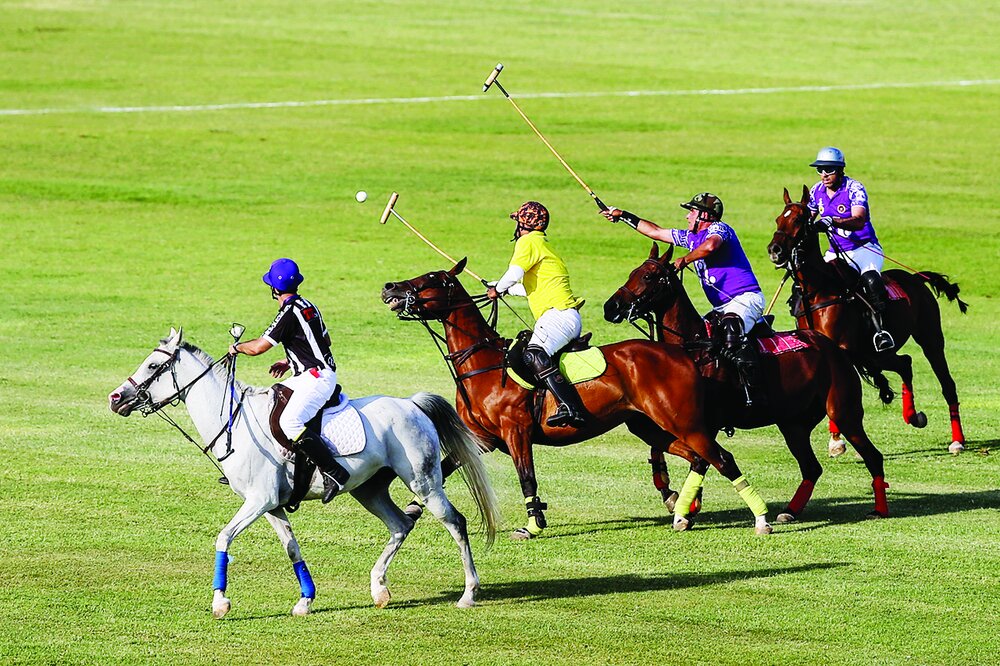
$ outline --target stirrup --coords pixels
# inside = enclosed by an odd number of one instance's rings
[[[343,491],[344,487],[334,476],[326,472],[322,472],[321,475],[324,485],[324,490],[322,498],[322,503],[325,504],[330,502],[338,494]]]
[[[550,427],[559,427],[570,426],[576,428],[580,428],[585,424],[585,420],[582,415],[571,410],[565,405],[560,405],[556,412],[546,420],[546,424]]]
[[[895,343],[890,333],[885,330],[878,330],[873,337],[873,345],[876,351],[879,352],[889,351],[895,347]]]

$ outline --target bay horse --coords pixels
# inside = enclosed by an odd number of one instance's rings
[[[810,434],[825,414],[837,421],[845,435],[862,457],[872,477],[876,508],[867,517],[879,518],[888,516],[882,455],[875,447],[864,430],[861,382],[845,353],[826,337],[816,331],[805,330],[788,333],[803,345],[797,350],[760,357],[761,390],[766,392],[767,400],[762,406],[758,400],[750,408],[734,373],[725,365],[719,365],[708,355],[706,325],[684,289],[680,276],[672,265],[673,245],[661,257],[654,242],[648,258],[630,274],[626,282],[604,304],[605,319],[613,324],[645,319],[658,341],[667,345],[686,345],[701,372],[706,388],[706,422],[713,434],[724,428],[750,429],[776,424],[800,469],[802,481],[786,507],[776,518],[777,522],[791,522],[801,515],[823,470],[810,444]],[[704,474],[705,465],[695,473]]]
[[[509,454],[517,471],[529,521],[510,536],[515,539],[529,539],[540,535],[545,527],[544,504],[539,497],[531,445],[563,446],[589,440],[623,424],[653,449],[665,449],[688,460],[704,459],[730,480],[755,517],[755,533],[770,534],[766,504],[741,473],[731,453],[720,446],[705,425],[703,393],[695,365],[680,348],[673,349],[645,341],[627,341],[600,347],[608,365],[602,376],[576,385],[587,412],[587,423],[580,428],[546,426],[545,418],[556,410],[552,395],[546,395],[540,418],[536,420],[532,413],[535,394],[506,377],[506,341],[491,327],[457,276],[465,269],[465,258],[450,269],[432,272],[406,280],[384,284],[382,299],[399,317],[420,320],[431,330],[428,321],[442,321],[448,353],[445,357],[457,383],[457,411],[468,427],[492,449],[498,448]],[[687,530],[690,505],[678,501],[674,508],[674,529]]]
[[[274,401],[271,389],[250,387],[230,378],[228,370],[196,347],[182,340],[182,331],[172,329],[169,335],[150,353],[131,376],[108,396],[111,411],[125,417],[137,410],[145,416],[155,412],[180,429],[161,409],[182,401],[205,445],[202,451],[216,456],[231,489],[245,502],[216,538],[216,561],[212,610],[215,618],[223,618],[232,608],[227,596],[229,549],[234,538],[264,515],[277,534],[299,580],[301,595],[291,614],[307,615],[317,592],[284,508],[291,498],[294,469],[284,449],[274,438],[268,421]],[[367,443],[359,453],[338,458],[351,474],[345,489],[370,512],[385,522],[391,536],[371,571],[370,586],[373,601],[380,609],[388,604],[391,596],[386,584],[386,570],[414,524],[389,497],[389,483],[398,475],[444,525],[458,544],[465,575],[465,589],[456,606],[472,607],[480,585],[468,537],[465,517],[450,503],[443,490],[440,463],[441,451],[461,461],[466,481],[485,525],[487,541],[491,545],[501,515],[480,454],[479,444],[444,397],[420,392],[408,399],[374,396],[349,401],[360,413]],[[241,396],[231,428],[231,441],[223,437],[230,422],[224,408],[231,393]],[[312,478],[306,500],[321,498],[324,484],[317,471]]]
[[[939,306],[935,296],[945,295],[949,301],[956,301],[961,312],[966,313],[968,305],[957,296],[961,290],[944,275],[927,271],[912,273],[897,269],[885,270],[883,275],[889,288],[895,286],[902,297],[889,301],[882,323],[891,334],[897,346],[893,349],[878,354],[870,343],[866,306],[846,296],[846,280],[857,279],[856,272],[840,259],[827,263],[821,252],[818,233],[810,232],[807,224],[811,218],[808,187],[804,186],[801,201],[792,201],[787,188],[784,189],[784,209],[776,218],[777,228],[768,246],[769,257],[776,266],[785,268],[801,291],[803,311],[796,315],[798,327],[815,329],[830,338],[849,354],[853,363],[879,390],[880,399],[888,405],[895,395],[881,371],[889,370],[902,378],[902,414],[904,422],[918,428],[926,427],[927,419],[924,413],[916,411],[912,383],[912,357],[897,352],[911,336],[921,348],[940,384],[950,412],[952,440],[948,448],[953,455],[965,449],[965,438],[961,423],[957,392],[944,352],[945,343]],[[839,424],[831,420],[831,455],[836,455],[843,450],[835,448]]]

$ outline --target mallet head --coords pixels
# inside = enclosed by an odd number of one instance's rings
[[[483,87],[483,92],[486,92],[498,77],[504,67],[502,63],[498,63],[493,71],[489,75],[485,81]]]
[[[399,196],[397,192],[393,192],[390,197],[388,202],[381,216],[380,220],[380,224],[385,224],[393,210],[395,204]]]

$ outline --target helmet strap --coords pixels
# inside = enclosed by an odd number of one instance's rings
[[[275,287],[271,286],[271,294],[272,300],[279,300],[280,296],[280,293]]]

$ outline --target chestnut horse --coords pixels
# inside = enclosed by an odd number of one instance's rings
[[[706,382],[706,422],[713,434],[724,428],[752,429],[768,425],[777,425],[800,468],[802,481],[786,509],[777,516],[777,522],[791,522],[801,514],[822,471],[810,444],[810,434],[825,414],[840,424],[843,433],[861,455],[871,475],[876,507],[868,516],[876,518],[888,516],[882,455],[871,442],[864,430],[860,380],[845,353],[826,337],[810,329],[790,334],[808,346],[781,354],[763,356],[760,360],[761,387],[769,398],[764,405],[747,406],[744,394],[734,374],[725,366],[720,366],[708,355],[705,323],[688,296],[672,263],[673,246],[660,258],[655,242],[649,256],[605,304],[605,320],[615,323],[645,319],[655,331],[657,339],[669,345],[685,343]]]
[[[600,377],[576,385],[588,414],[583,428],[547,427],[544,419],[556,409],[552,395],[546,395],[540,419],[533,417],[534,394],[506,377],[506,341],[491,327],[457,277],[465,267],[465,258],[449,270],[436,271],[404,281],[386,283],[381,299],[402,318],[443,322],[447,356],[457,384],[457,410],[464,422],[491,449],[498,448],[510,454],[521,484],[528,515],[527,526],[516,530],[511,538],[525,539],[540,535],[546,525],[533,463],[532,443],[561,447],[594,438],[624,423],[630,431],[654,449],[665,449],[692,462],[699,458],[716,467],[731,482],[755,515],[755,532],[761,534],[771,533],[765,502],[743,476],[731,454],[716,442],[703,420],[703,391],[696,367],[681,348],[634,340],[599,347],[607,360],[607,369]],[[674,508],[674,528],[687,529],[690,503],[677,502]]]
[[[945,295],[949,301],[955,301],[963,314],[968,305],[959,298],[959,286],[948,281],[947,276],[928,271],[913,273],[895,269],[882,272],[887,284],[895,283],[904,297],[889,301],[883,323],[897,344],[895,349],[879,353],[871,346],[866,306],[855,299],[845,298],[845,278],[856,278],[856,272],[839,259],[829,263],[824,261],[817,233],[810,232],[806,226],[811,217],[808,188],[803,186],[802,200],[795,202],[791,200],[788,190],[784,189],[785,208],[776,219],[777,228],[768,247],[769,257],[776,266],[785,268],[801,291],[804,310],[797,317],[797,327],[815,329],[830,338],[849,354],[857,369],[878,387],[881,400],[889,405],[894,395],[882,371],[886,369],[901,376],[902,382],[902,413],[904,422],[919,428],[926,426],[926,416],[915,409],[912,385],[912,357],[896,353],[911,336],[920,345],[942,388],[943,395],[949,406],[952,434],[949,452],[956,454],[964,450],[965,439],[961,424],[957,392],[945,355],[940,310],[935,296]],[[839,424],[831,420],[830,430],[836,436]]]

